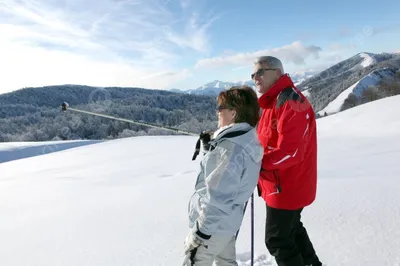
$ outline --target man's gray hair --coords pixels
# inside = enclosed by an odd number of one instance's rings
[[[282,75],[285,73],[284,70],[282,63],[278,58],[271,56],[260,56],[262,57],[258,57],[255,61],[254,64],[267,64],[269,68],[279,69],[280,70]]]

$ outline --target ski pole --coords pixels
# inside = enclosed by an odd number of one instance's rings
[[[248,202],[247,200],[244,206],[243,215],[245,214],[248,203]],[[235,236],[235,240],[237,240],[239,234],[240,228],[239,229],[236,234]]]
[[[88,114],[92,115],[106,118],[125,122],[141,125],[155,128],[167,130],[188,135],[194,136],[198,136],[198,134],[182,130],[175,128],[162,126],[149,123],[145,122],[141,122],[122,118],[118,118],[113,116],[96,113],[88,111],[81,110],[73,108],[70,108],[68,103],[64,102],[61,106],[62,110],[64,112],[68,110],[76,112]]]
[[[253,266],[254,264],[254,192],[251,196],[251,264],[249,265]]]

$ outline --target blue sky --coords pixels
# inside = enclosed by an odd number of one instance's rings
[[[0,93],[31,86],[66,84],[80,84],[96,86],[116,86],[167,89],[171,88],[194,89],[212,80],[233,81],[249,79],[254,58],[259,55],[273,55],[281,58],[288,73],[292,73],[310,70],[321,70],[360,52],[400,52],[400,20],[398,13],[400,2],[391,0],[373,1],[275,1],[256,0],[252,1],[234,0],[205,1],[199,0],[7,0],[0,2],[0,69],[2,76],[0,83]]]

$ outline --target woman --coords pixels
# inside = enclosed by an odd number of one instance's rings
[[[263,155],[263,149],[258,140],[255,127],[259,119],[259,108],[257,96],[253,89],[247,86],[242,86],[223,91],[217,97],[218,130],[211,135],[211,141],[205,134],[201,135],[206,152],[200,164],[200,169],[195,186],[195,192],[190,199],[189,210],[190,231],[185,241],[185,253],[189,259],[188,265],[205,266],[236,265],[235,236],[242,224],[245,203],[249,199],[257,184]]]

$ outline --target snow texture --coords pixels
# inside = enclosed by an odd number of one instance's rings
[[[310,92],[307,88],[307,90],[302,91],[302,93],[305,97],[309,97],[310,96]]]
[[[0,163],[1,163],[13,160],[21,159],[33,156],[41,155],[81,146],[86,145],[98,143],[100,141],[86,140],[88,141],[76,140],[74,141],[59,141],[37,142],[12,142],[0,143]]]
[[[377,84],[381,81],[383,77],[387,76],[389,77],[393,75],[392,71],[388,69],[377,70],[372,72],[361,79],[345,90],[341,93],[331,102],[323,109],[319,113],[320,115],[324,115],[324,113],[331,114],[336,113],[340,111],[346,99],[352,94],[356,96],[356,97],[360,97],[367,87],[378,85]]]
[[[361,62],[361,66],[364,67],[364,68],[376,63],[376,60],[370,55],[366,53],[360,53],[360,56],[364,58],[364,61]]]
[[[108,141],[12,161],[0,164],[0,256],[2,265],[19,266],[31,265],[56,266],[72,265],[77,266],[95,265],[100,266],[122,265],[155,266],[172,266],[181,265],[183,258],[183,242],[188,230],[187,205],[190,196],[193,192],[199,161],[191,161],[196,141],[196,137],[180,136],[145,136]],[[351,266],[400,265],[400,193],[400,166],[398,162],[400,155],[400,121],[397,117],[400,107],[400,96],[394,96],[362,105],[331,116],[318,119],[318,168],[319,182],[316,202],[303,211],[303,220],[320,258],[327,266]],[[261,198],[255,196],[255,266],[277,265],[264,246],[265,205]],[[237,243],[237,259],[240,266],[250,265],[250,212],[248,207]],[[45,142],[38,145],[55,145]]]

